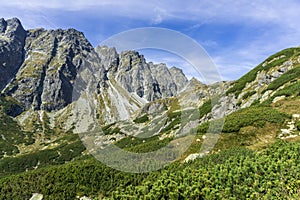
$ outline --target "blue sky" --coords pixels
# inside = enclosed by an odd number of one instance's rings
[[[192,38],[202,45],[213,60],[218,68],[223,80],[235,80],[261,62],[270,55],[285,48],[296,46],[300,45],[300,3],[296,0],[277,1],[271,0],[238,0],[221,0],[217,1],[205,0],[190,0],[186,1],[178,0],[151,0],[147,1],[135,0],[67,0],[63,1],[55,0],[42,1],[38,0],[9,0],[1,3],[0,12],[3,18],[19,17],[26,29],[41,27],[49,29],[64,28],[74,28],[83,32],[90,42],[95,46],[114,34],[134,28],[147,27],[162,27],[178,31]],[[183,60],[169,53],[145,50],[143,52],[147,60],[157,62],[166,62],[169,66],[174,65],[181,67],[189,77],[196,76],[191,66]]]

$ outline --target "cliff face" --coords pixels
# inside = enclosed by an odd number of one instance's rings
[[[15,75],[24,60],[24,53],[25,55],[24,48],[26,35],[26,31],[23,28],[19,20],[14,18],[15,19],[10,19],[6,21],[2,18],[0,20],[0,75],[1,73],[0,80],[0,90],[2,90],[6,85]]]
[[[73,81],[75,80],[77,73],[83,62],[90,54],[96,56],[90,43],[84,38],[83,34],[73,29],[67,30],[62,30],[48,31],[41,29],[28,31],[24,47],[24,59],[19,69],[12,80],[4,91],[4,93],[13,97],[23,104],[27,110],[31,108],[35,110],[45,110],[49,111],[54,110],[59,110],[72,102]]]
[[[115,48],[109,48],[105,46],[97,46],[96,51],[101,60],[101,64],[105,70],[100,81],[99,96],[98,100],[99,104],[100,116],[103,116],[104,120],[109,122],[128,119],[133,113],[148,102],[163,98],[172,97],[176,95],[188,84],[188,80],[180,69],[174,67],[170,69],[164,64],[159,64],[147,63],[142,55],[134,51],[126,51],[119,54],[116,52]]]
[[[109,48],[104,46],[102,47],[97,47],[96,51],[102,59],[102,65],[106,68],[107,72],[107,77],[111,76],[115,77],[115,79],[127,92],[137,94],[140,98],[144,98],[148,101],[152,101],[161,98],[169,97],[174,96],[187,84],[188,80],[180,69],[174,67],[170,69],[164,64],[160,64],[156,65],[152,63],[146,63],[144,57],[137,52],[131,51],[121,52],[119,55],[114,48]]]

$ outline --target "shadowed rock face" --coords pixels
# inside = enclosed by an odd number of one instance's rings
[[[72,102],[72,96],[74,88],[74,83],[79,71],[87,67],[87,63],[92,67],[97,76],[98,95],[111,86],[112,82],[126,90],[130,94],[135,94],[139,97],[148,101],[152,101],[161,98],[174,96],[189,82],[180,69],[174,68],[169,69],[163,64],[146,63],[143,56],[134,51],[128,51],[118,54],[114,48],[102,47],[94,48],[87,40],[82,33],[73,29],[63,30],[51,30],[37,29],[25,31],[18,19],[12,19],[8,20],[0,19],[0,88],[5,95],[12,96],[23,105],[25,109],[44,110],[50,111],[62,109]]]
[[[0,20],[0,75],[1,73],[0,80],[0,90],[2,90],[11,79],[12,79],[24,60],[24,48],[26,35],[26,31],[23,28],[19,20],[15,18],[5,21],[2,17]]]
[[[24,48],[24,59],[12,82],[8,86],[5,91],[5,93],[12,96],[22,103],[27,108],[31,107],[36,110],[48,110],[48,111],[61,109],[72,102],[73,83],[76,77],[78,71],[82,65],[83,61],[90,56],[96,59],[98,58],[89,42],[85,39],[83,34],[73,29],[63,30],[48,31],[41,29],[28,31]]]

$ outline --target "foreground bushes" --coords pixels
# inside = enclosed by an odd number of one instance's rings
[[[197,160],[191,163],[179,164],[181,163],[174,163],[164,169],[150,173],[140,174],[131,174],[120,172],[105,166],[95,160],[90,158],[85,160],[75,161],[67,164],[39,169],[18,175],[10,176],[0,179],[0,199],[28,199],[33,193],[37,192],[43,194],[46,199],[74,199],[76,195],[82,196],[85,195],[92,197],[101,197],[105,196],[111,199],[229,199],[298,199],[300,186],[300,170],[299,166],[300,152],[300,143],[289,143],[281,141],[275,144],[262,152],[258,153],[242,148],[226,150],[218,154],[208,156]]]

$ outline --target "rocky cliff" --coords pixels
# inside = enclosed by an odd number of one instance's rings
[[[119,54],[116,52],[115,48],[109,48],[105,46],[95,48],[102,60],[102,64],[106,69],[106,77],[114,77],[116,81],[120,84],[120,86],[130,93],[134,93],[148,101],[152,101],[160,98],[164,98],[174,96],[187,84],[188,80],[180,69],[173,67],[169,69],[165,64],[158,64],[156,65],[151,62],[146,64],[144,57],[137,52],[133,51],[126,51]]]
[[[145,102],[176,95],[187,83],[187,79],[180,69],[176,68],[169,69],[166,65],[160,64],[146,63],[144,57],[137,52],[129,51],[118,53],[114,48],[102,47],[94,48],[87,40],[82,33],[73,29],[63,30],[50,30],[38,29],[25,31],[18,19],[10,19],[8,20],[0,19],[0,87],[3,95],[10,96],[17,100],[26,110],[35,110],[56,111],[62,109],[71,104],[74,87],[74,83],[80,70],[92,65],[98,83],[97,88],[99,105],[100,110],[110,111],[110,113],[102,112],[103,120],[110,120],[111,121],[127,119],[131,114],[145,103]]]
[[[24,52],[25,39],[27,34],[23,27],[18,19],[14,18],[15,19],[10,19],[6,21],[2,18],[0,20],[0,74],[1,72],[0,81],[0,90],[2,90],[6,85],[14,76],[23,62],[24,60],[25,50]]]

